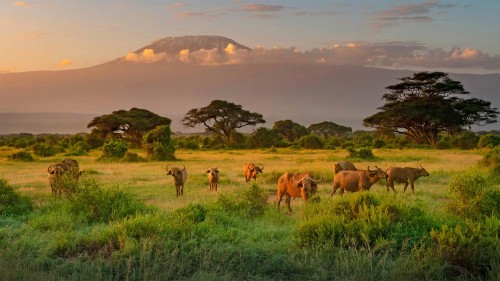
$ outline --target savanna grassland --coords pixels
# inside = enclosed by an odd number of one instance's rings
[[[0,146],[0,178],[3,186],[11,186],[20,199],[14,202],[32,202],[25,209],[0,216],[0,275],[5,280],[500,280],[500,222],[498,214],[500,180],[493,170],[477,166],[488,150],[374,149],[374,160],[352,160],[357,167],[377,166],[385,170],[391,166],[425,167],[431,176],[417,179],[414,195],[410,188],[403,194],[403,185],[396,185],[397,194],[386,192],[385,179],[374,185],[369,192],[330,196],[333,178],[333,163],[347,158],[346,150],[301,150],[283,149],[261,150],[220,150],[214,151],[176,150],[177,161],[131,163],[98,161],[101,151],[93,151],[87,156],[75,156],[85,173],[80,180],[81,192],[70,197],[54,198],[51,194],[46,172],[49,165],[66,157],[62,155],[40,158],[32,162],[19,162],[6,159],[16,149]],[[293,215],[288,216],[284,202],[279,213],[275,208],[277,180],[282,173],[311,171],[316,179],[321,178],[316,199],[304,204],[301,199],[292,200]],[[188,176],[183,196],[176,197],[173,177],[166,175],[165,165],[187,166]],[[255,182],[246,183],[242,171],[245,162],[263,163],[264,171]],[[218,192],[210,191],[206,171],[210,167],[218,167],[221,173]],[[467,191],[473,200],[467,202]]]

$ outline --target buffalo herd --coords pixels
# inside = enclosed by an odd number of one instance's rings
[[[369,165],[366,170],[356,168],[353,163],[346,161],[340,161],[333,164],[334,177],[331,195],[333,196],[339,188],[341,196],[346,191],[352,192],[365,191],[370,190],[371,186],[382,179],[386,180],[387,191],[390,192],[389,186],[395,193],[394,183],[405,184],[403,192],[405,192],[409,184],[414,194],[414,183],[418,178],[430,175],[420,164],[418,168],[406,167],[393,167],[389,168],[385,171],[375,165],[372,169]],[[304,173],[285,173],[279,177],[277,191],[276,206],[278,210],[283,196],[285,196],[285,202],[288,209],[288,213],[291,213],[290,203],[292,198],[301,198],[306,201],[317,192],[317,186],[320,182],[322,178],[315,180],[310,172]],[[49,182],[53,196],[60,196],[62,191],[65,191],[61,187],[61,181],[68,177],[76,181],[84,171],[80,171],[78,162],[72,158],[67,158],[62,161],[52,164],[47,169]],[[168,164],[165,168],[168,174],[173,177],[176,190],[176,196],[183,195],[184,186],[187,179],[187,171],[185,165],[181,167],[174,167],[169,168],[172,164]],[[261,164],[245,163],[243,169],[243,174],[247,183],[252,179],[256,180],[258,174],[263,172],[264,166]],[[209,187],[211,191],[217,191],[218,184],[220,177],[220,173],[218,168],[209,168],[206,172],[208,175]]]

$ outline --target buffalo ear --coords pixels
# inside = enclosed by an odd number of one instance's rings
[[[206,173],[210,173],[210,170],[207,170]]]

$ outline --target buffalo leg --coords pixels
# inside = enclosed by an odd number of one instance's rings
[[[288,194],[286,194],[286,198],[285,202],[288,209],[288,214],[291,214],[292,212],[290,205],[291,203],[291,196]]]
[[[278,191],[277,200],[277,210],[279,211],[281,201],[284,194],[280,194]]]
[[[405,192],[407,188],[409,183],[407,182],[409,181],[405,182],[404,191]]]

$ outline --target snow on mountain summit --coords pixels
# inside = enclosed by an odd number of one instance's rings
[[[228,44],[232,44],[236,49],[240,49],[251,50],[251,49],[245,46],[240,44],[233,40],[226,37],[220,36],[183,36],[179,37],[166,37],[155,41],[148,45],[141,48],[133,53],[139,54],[143,52],[147,49],[152,49],[156,53],[166,53],[172,55],[178,54],[181,50],[188,50],[191,52],[193,52],[204,49],[205,50],[217,49],[222,50],[226,48]]]

